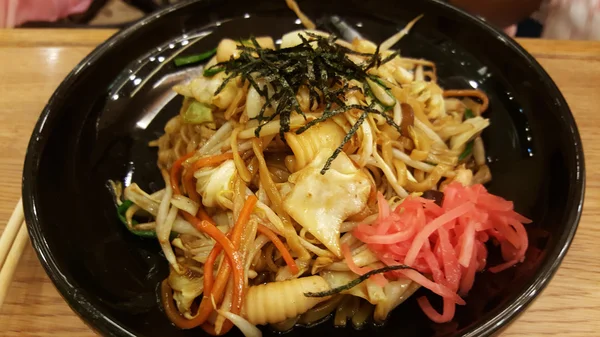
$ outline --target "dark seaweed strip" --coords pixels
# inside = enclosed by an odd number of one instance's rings
[[[376,114],[377,114],[385,118],[387,124],[395,128],[397,132],[401,135],[402,135],[401,127],[395,123],[393,119],[385,113],[383,112],[381,112],[375,109],[373,109],[369,112]]]
[[[340,145],[328,160],[321,173],[325,173],[344,146],[354,135],[369,113],[375,113],[384,116],[386,123],[401,131],[388,114],[374,110],[373,106],[347,105],[344,98],[349,92],[362,89],[349,86],[349,80],[356,80],[364,83],[368,77],[385,87],[379,78],[367,74],[368,70],[394,58],[396,53],[382,59],[377,46],[376,53],[364,53],[353,51],[336,43],[337,37],[332,35],[327,38],[311,33],[300,35],[301,43],[295,47],[274,50],[261,48],[256,39],[252,37],[247,41],[241,41],[238,46],[239,58],[221,62],[207,69],[207,72],[224,70],[227,76],[214,94],[221,92],[229,81],[238,76],[248,83],[266,100],[256,118],[259,122],[255,135],[260,135],[261,128],[269,121],[279,118],[280,128],[279,137],[285,142],[284,134],[290,130],[291,115],[295,112],[304,115],[296,96],[301,86],[308,86],[310,111],[316,103],[327,105],[323,115],[296,131],[296,133],[301,133],[320,122],[351,109],[361,110],[362,114]],[[368,58],[363,64],[357,64],[349,59],[347,55],[357,55]],[[259,79],[273,89],[274,93],[269,93],[266,85],[262,90],[258,84]],[[265,116],[267,108],[277,105],[276,111],[270,116]],[[374,99],[373,101],[385,110],[390,109]],[[372,96],[367,85],[364,92]],[[338,86],[342,88],[331,89]]]
[[[405,265],[397,265],[393,266],[388,266],[370,271],[357,278],[350,282],[345,285],[334,288],[326,291],[318,292],[308,292],[304,293],[304,296],[309,297],[323,297],[335,295],[352,288],[363,282],[373,275],[399,270],[404,270],[408,269],[417,270],[413,268]]]
[[[329,110],[330,107],[328,106],[321,117],[316,118],[297,130],[296,129],[296,134],[300,134],[304,132],[313,126],[324,121],[342,113],[343,113],[352,109],[357,109],[363,111],[369,107],[358,105],[346,105],[334,110]],[[371,112],[369,109],[367,112]]]
[[[362,124],[368,115],[368,111],[364,111],[361,115],[357,121],[352,127],[344,138],[342,142],[336,149],[333,154],[329,157],[320,173],[323,174],[330,168],[331,164],[343,149],[345,145],[354,135],[358,129]]]
[[[397,51],[395,52],[394,52],[382,60],[381,63],[382,65],[387,63],[394,59],[396,57],[400,55],[400,53],[401,52]]]

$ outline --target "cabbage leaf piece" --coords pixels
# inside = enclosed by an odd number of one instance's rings
[[[347,218],[361,211],[366,205],[371,189],[370,181],[366,174],[358,169],[343,151],[333,162],[329,171],[324,174],[319,173],[331,154],[331,149],[321,149],[309,165],[291,175],[288,180],[293,186],[291,190],[285,197],[283,201],[283,207],[288,214],[333,253],[341,258],[340,235],[340,225]]]

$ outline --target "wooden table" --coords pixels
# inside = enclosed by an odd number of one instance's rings
[[[577,234],[569,252],[553,280],[544,292],[517,321],[505,330],[502,336],[600,336],[600,225],[595,223],[595,217],[600,215],[600,118],[600,42],[572,42],[533,40],[520,40],[522,44],[541,62],[563,92],[577,120],[585,149],[588,182],[584,212]],[[21,193],[21,176],[23,161],[31,131],[47,100],[67,73],[98,44],[115,32],[108,30],[0,30],[0,154],[0,230],[4,227]],[[46,336],[75,337],[94,336],[93,332],[74,314],[56,290],[42,268],[30,244],[22,258],[9,294],[0,312],[0,336]]]

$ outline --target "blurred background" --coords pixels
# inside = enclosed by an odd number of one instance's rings
[[[122,28],[146,15],[164,7],[183,0],[0,0],[0,27],[61,28]],[[519,36],[539,36],[541,31],[541,25],[534,20],[527,19],[520,25]],[[492,21],[499,21],[480,11],[481,6],[473,5],[473,0],[448,0],[453,4],[463,8],[475,14],[480,14]],[[543,0],[523,0],[527,2],[535,1],[537,6]],[[511,35],[516,34],[516,29],[513,25]],[[515,12],[515,8],[511,6],[511,12]],[[510,2],[515,0],[502,0]]]
[[[85,11],[64,16],[59,14],[60,18],[53,21],[39,20],[26,21],[15,26],[21,27],[33,27],[40,28],[44,27],[79,28],[91,27],[102,28],[122,28],[146,15],[155,11],[163,7],[181,1],[179,0],[90,0],[90,3]],[[50,3],[54,0],[48,0]],[[0,0],[1,1],[10,1],[8,0]]]
[[[560,39],[600,40],[600,0],[444,0],[466,11],[484,18],[493,25],[505,30],[510,36],[525,37],[538,37]],[[0,0],[0,27],[23,27],[84,28],[88,27],[103,28],[122,28],[150,13],[182,0]],[[399,2],[412,0],[389,0]]]

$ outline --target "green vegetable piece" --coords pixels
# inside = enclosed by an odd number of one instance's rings
[[[465,159],[472,153],[473,147],[473,141],[469,141],[471,142],[468,142],[465,149],[460,155],[458,159],[461,161]]]
[[[118,206],[117,210],[117,214],[120,220],[131,233],[138,236],[148,238],[156,238],[156,234],[155,231],[141,231],[130,228],[127,222],[125,215],[126,211],[133,205],[133,202],[129,200],[124,200],[122,204]],[[134,225],[138,224],[137,220],[132,219],[132,224]]]
[[[208,105],[199,102],[194,100],[192,101],[183,115],[183,119],[185,123],[192,124],[200,124],[214,121],[212,110]]]
[[[119,215],[124,215],[124,214],[127,210],[127,209],[133,205],[133,202],[129,200],[126,200],[122,202],[120,206],[119,204],[117,211],[118,210]]]
[[[470,141],[466,146],[465,150],[461,153],[458,159],[461,161],[465,159],[472,153],[473,147],[473,141]],[[466,110],[465,108],[464,116],[465,120],[476,117],[474,113],[471,109],[467,108]]]
[[[225,68],[223,67],[208,67],[210,68],[205,69],[203,73],[203,76],[207,77],[211,77],[225,70]]]
[[[178,57],[174,59],[174,62],[175,66],[179,67],[181,66],[193,64],[201,62],[213,56],[216,52],[216,48],[214,48],[210,50],[199,54]]]
[[[366,273],[350,282],[345,285],[340,286],[326,291],[318,292],[308,292],[304,293],[304,296],[309,297],[324,297],[334,295],[346,290],[350,289],[356,286],[366,280],[371,276],[376,274],[389,272],[391,271],[408,269],[415,270],[414,268],[404,265],[397,265],[393,266],[388,266],[378,269],[372,270]]]
[[[472,110],[467,108],[468,109],[465,109],[464,117],[466,121],[466,119],[474,118],[475,116]]]

